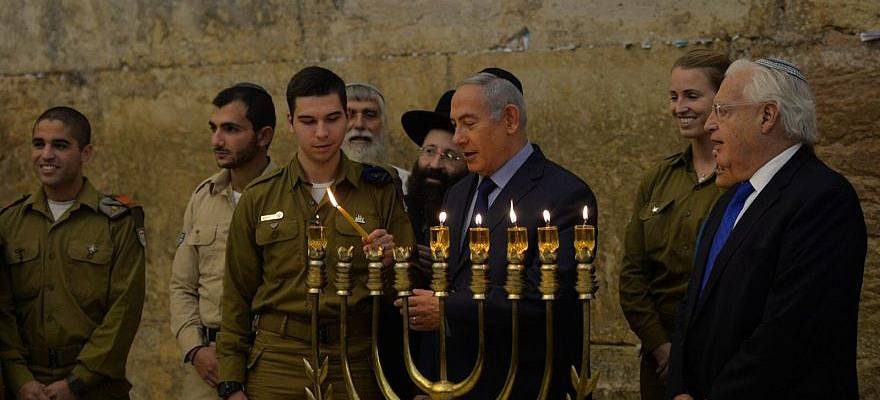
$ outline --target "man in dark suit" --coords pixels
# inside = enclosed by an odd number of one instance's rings
[[[817,158],[811,145],[817,141],[815,102],[805,77],[795,66],[783,60],[761,59],[754,62],[741,59],[731,65],[715,98],[714,112],[705,124],[712,136],[718,169],[717,184],[731,188],[718,202],[701,230],[692,277],[687,295],[679,311],[672,350],[669,394],[676,399],[857,399],[856,352],[858,309],[867,244],[866,229],[859,199],[848,181]]]
[[[519,81],[509,72],[498,69],[490,69],[461,82],[452,100],[451,117],[455,124],[454,142],[460,147],[470,173],[448,191],[444,202],[449,215],[450,239],[449,277],[451,289],[447,304],[449,378],[454,381],[462,381],[473,369],[478,349],[477,309],[470,290],[471,268],[467,247],[467,228],[473,225],[474,216],[479,213],[483,216],[483,225],[490,229],[489,288],[486,298],[486,361],[479,383],[463,399],[493,399],[502,389],[510,362],[511,346],[511,308],[505,289],[508,216],[512,201],[518,216],[517,224],[528,228],[529,247],[525,255],[525,292],[520,304],[520,355],[512,399],[533,399],[537,396],[544,367],[545,341],[545,311],[538,288],[540,265],[537,255],[537,226],[543,226],[542,210],[549,210],[552,224],[559,226],[558,258],[560,287],[555,305],[555,342],[558,349],[563,342],[566,350],[554,353],[553,385],[548,398],[560,399],[570,387],[570,367],[580,363],[581,326],[574,288],[575,266],[573,243],[573,225],[582,223],[581,211],[585,204],[590,206],[590,223],[596,225],[596,200],[589,187],[578,177],[546,158],[537,146],[529,142],[526,136],[526,109]],[[411,324],[419,330],[437,330],[440,323],[436,297],[424,294],[411,297]]]

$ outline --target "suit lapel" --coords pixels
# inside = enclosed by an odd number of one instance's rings
[[[814,157],[812,150],[804,145],[777,173],[757,197],[742,216],[732,231],[726,243],[719,253],[704,291],[700,294],[695,313],[699,313],[727,266],[729,261],[753,230],[761,228],[758,222],[773,206],[778,200],[784,187],[788,185],[796,172],[808,157]],[[711,248],[711,239],[707,245]],[[702,263],[705,270],[705,258]],[[702,271],[700,273],[702,280]]]
[[[699,286],[702,281],[705,270],[707,258],[711,248],[713,239],[721,222],[724,211],[732,198],[734,192],[728,191],[719,199],[712,212],[702,227],[693,264],[695,271],[695,279],[691,282],[691,286],[696,286],[689,289],[689,293],[693,292],[694,299],[690,302],[692,306],[688,307],[685,321],[691,322],[696,309],[696,303],[700,298]]]
[[[539,180],[543,176],[544,156],[537,145],[533,145],[535,150],[521,167],[514,175],[494,201],[488,212],[488,226],[491,233],[498,229],[503,222],[509,222],[509,211],[511,199],[515,205],[536,186]]]

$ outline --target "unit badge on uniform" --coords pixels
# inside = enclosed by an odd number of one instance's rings
[[[177,247],[179,247],[184,241],[186,237],[186,233],[185,232],[181,232],[178,236],[177,243]]]
[[[94,244],[90,244],[87,249],[88,255],[89,259],[90,258],[96,254],[98,250],[96,245]]]
[[[279,211],[277,212],[272,214],[262,215],[260,218],[260,222],[271,221],[282,219],[284,215],[283,211]]]
[[[362,215],[358,214],[356,215],[355,221],[360,224],[364,224],[366,223],[365,219]]]

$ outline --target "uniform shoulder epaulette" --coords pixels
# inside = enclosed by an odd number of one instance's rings
[[[31,196],[29,195],[31,194],[26,194],[21,197],[17,199],[12,201],[6,205],[1,209],[0,210],[0,214],[3,214],[4,212],[12,207],[21,203]]]
[[[107,195],[101,198],[99,205],[100,211],[107,215],[112,220],[122,217],[130,212],[134,219],[135,229],[138,239],[142,246],[146,247],[145,226],[144,222],[145,218],[143,211],[142,206],[126,195]]]
[[[676,159],[680,157],[684,153],[682,152],[678,152],[673,154],[672,154],[663,159],[665,160],[663,161],[668,161]]]
[[[383,167],[369,164],[363,164],[361,178],[363,181],[377,184],[386,184],[394,182],[394,177],[390,171]]]
[[[286,168],[276,168],[276,169],[268,173],[253,179],[245,188],[246,189],[256,185],[270,180],[282,174]]]
[[[193,193],[197,193],[207,186],[212,180],[212,177],[208,177],[198,184],[195,189]]]

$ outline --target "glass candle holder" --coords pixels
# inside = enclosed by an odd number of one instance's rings
[[[482,263],[488,257],[489,247],[489,232],[488,228],[482,227],[474,227],[469,229],[469,245],[471,253],[471,260],[474,262],[478,262]]]
[[[450,240],[449,229],[447,226],[440,225],[442,226],[434,226],[430,228],[430,246],[433,259],[438,262],[447,259]]]
[[[508,261],[512,263],[518,263],[522,262],[523,254],[528,248],[528,235],[525,227],[513,226],[515,227],[509,227],[507,231],[508,239],[508,246],[507,251]]]
[[[558,230],[556,226],[538,227],[538,249],[541,254],[554,254],[559,247]]]
[[[314,224],[308,226],[307,231],[307,243],[310,250],[322,252],[326,249],[327,242],[325,234],[325,229],[322,225]]]
[[[585,225],[576,225],[574,235],[574,244],[577,260],[580,262],[588,262],[594,255],[596,244],[595,226],[583,224]]]

